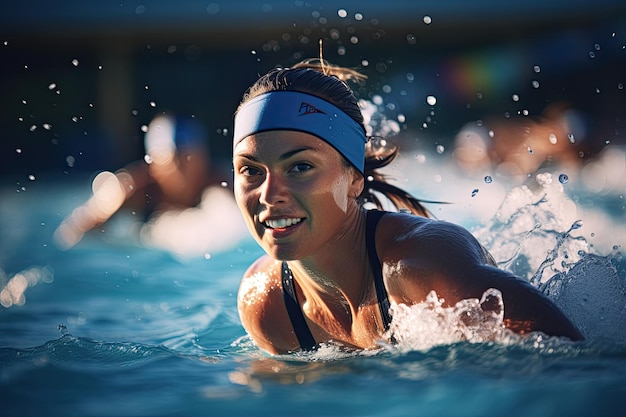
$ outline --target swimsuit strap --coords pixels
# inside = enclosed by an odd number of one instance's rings
[[[282,271],[281,275],[282,279],[283,297],[293,329],[300,345],[303,350],[312,351],[317,347],[315,340],[307,324],[303,313],[301,309],[295,293],[293,274],[286,261],[282,261]]]
[[[371,268],[374,276],[374,283],[380,312],[385,330],[389,330],[392,319],[390,313],[390,304],[387,292],[385,286],[382,273],[382,266],[378,257],[376,249],[375,232],[379,221],[386,213],[385,211],[373,210],[366,211],[366,245]]]
[[[375,210],[370,210],[366,212],[366,246],[371,267],[374,277],[374,283],[380,312],[385,330],[388,330],[391,324],[390,305],[382,274],[382,267],[376,251],[375,242],[375,234],[377,225],[380,219],[387,212]],[[287,263],[288,262],[282,261],[281,275],[283,291],[283,297],[292,326],[299,343],[302,349],[308,351],[314,350],[318,347],[309,328],[296,296],[293,275]]]

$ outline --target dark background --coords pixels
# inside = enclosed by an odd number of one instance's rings
[[[530,116],[539,116],[550,103],[565,103],[581,112],[585,122],[584,157],[591,157],[607,144],[624,144],[626,112],[626,2],[615,0],[593,1],[508,1],[504,2],[452,0],[440,1],[218,1],[64,1],[3,2],[0,9],[0,180],[13,184],[28,181],[29,174],[39,179],[76,176],[102,169],[114,170],[144,156],[142,125],[147,125],[156,114],[165,110],[197,118],[206,126],[215,163],[228,170],[231,144],[232,115],[244,91],[258,76],[276,65],[288,66],[304,58],[319,56],[318,39],[323,39],[323,57],[336,64],[360,68],[369,78],[366,86],[357,91],[362,98],[382,95],[390,118],[401,114],[407,117],[398,140],[407,147],[421,147],[432,151],[437,144],[448,145],[462,125],[494,115],[517,115],[526,110]],[[429,94],[438,98],[434,107],[425,101]],[[339,17],[340,8],[348,14]]]

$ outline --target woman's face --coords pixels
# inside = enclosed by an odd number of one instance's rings
[[[233,158],[235,179],[234,188],[236,200],[251,233],[267,253],[275,259],[284,260],[301,259],[312,254],[335,239],[343,235],[348,224],[345,219],[358,209],[355,197],[359,195],[363,186],[363,178],[356,170],[346,166],[340,154],[331,146],[315,136],[306,133],[293,131],[270,131],[249,136],[236,145]]]

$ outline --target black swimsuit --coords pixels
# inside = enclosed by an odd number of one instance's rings
[[[378,304],[385,329],[389,329],[391,318],[389,311],[390,305],[387,292],[385,288],[382,273],[382,267],[376,252],[375,243],[375,233],[378,222],[385,212],[376,210],[370,210],[366,212],[366,246],[370,262],[370,266],[373,272],[375,289],[377,294]],[[305,318],[298,301],[295,292],[292,273],[286,261],[282,265],[282,275],[283,297],[293,328],[300,345],[303,350],[312,350],[316,349],[317,345],[306,322]]]

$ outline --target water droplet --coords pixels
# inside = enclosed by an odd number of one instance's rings
[[[476,196],[479,191],[479,189],[474,189],[471,194],[471,198],[472,197]]]
[[[148,164],[151,164],[152,162],[152,157],[149,155],[147,153],[144,157],[144,161]]]
[[[149,105],[154,108],[156,107],[156,102],[152,101],[151,102],[150,100]]]
[[[539,65],[535,65],[533,68],[533,69],[535,73],[539,73],[541,70],[541,69]]]
[[[531,84],[532,84],[533,88],[539,88],[539,82],[535,80],[533,80]]]
[[[575,138],[573,133],[569,133],[568,136],[568,138],[571,144],[575,143]]]
[[[488,184],[492,183],[493,182],[493,178],[490,176],[488,175],[484,177],[484,182]]]
[[[442,154],[444,153],[445,149],[446,148],[442,145],[437,145],[436,148],[437,153]]]
[[[56,83],[51,83],[48,85],[48,89],[50,90],[54,90],[56,87]]]
[[[550,133],[549,136],[549,140],[552,145],[557,144],[557,138],[555,134],[554,133]]]
[[[35,180],[35,176],[31,174],[28,176],[28,177],[30,181],[34,181]]]
[[[577,220],[571,225],[570,230],[575,230],[580,229],[583,225],[583,221],[581,220]]]
[[[532,148],[530,147],[527,148],[527,149],[529,153],[529,154],[533,154],[534,152]]]
[[[512,101],[518,102],[519,100],[519,96],[517,94],[513,94],[512,99],[514,100]]]
[[[72,61],[72,65],[76,67],[80,64],[79,63],[78,59],[73,59]]]
[[[432,23],[432,19],[431,17],[426,15],[426,16],[423,17],[423,22],[427,25]]]
[[[559,177],[559,182],[563,184],[564,184],[568,183],[569,179],[568,175],[566,174],[560,174]]]
[[[436,104],[437,100],[435,96],[430,95],[428,96],[427,96],[426,100],[429,105],[434,106]]]

